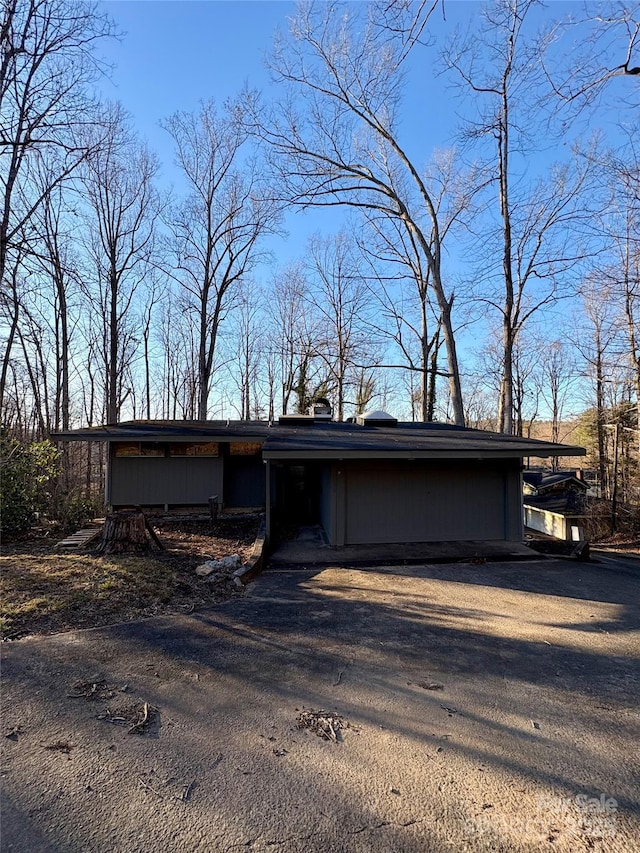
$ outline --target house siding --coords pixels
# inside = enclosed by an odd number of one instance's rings
[[[334,466],[328,464],[322,467],[320,481],[321,487],[320,494],[319,507],[320,521],[328,540],[331,545],[335,544],[336,535],[334,490],[335,474]]]
[[[346,466],[345,544],[363,544],[467,540],[502,540],[519,537],[522,522],[514,522],[509,497],[514,472],[503,466],[488,466],[481,463],[450,464],[408,461],[395,463],[351,463]]]
[[[265,506],[265,493],[266,485],[265,466],[260,455],[255,457],[225,457],[224,462],[224,505],[233,508],[256,508]]]
[[[137,457],[121,457],[111,456],[109,487],[107,499],[112,506],[135,505],[152,505],[207,504],[209,497],[216,495],[223,501],[223,459],[215,457],[175,457],[171,458]]]

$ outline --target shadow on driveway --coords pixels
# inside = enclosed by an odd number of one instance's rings
[[[243,598],[191,616],[166,617],[12,644],[4,650],[3,685],[4,721],[21,721],[24,731],[15,743],[6,742],[9,839],[18,814],[57,850],[236,850],[508,850],[573,849],[629,850],[640,829],[638,775],[634,760],[638,731],[640,579],[567,562],[541,561],[527,564],[443,565],[379,570],[326,568],[264,572]],[[161,726],[157,740],[129,735],[97,719],[97,705],[69,697],[71,684],[81,677],[127,687],[122,698],[136,695],[158,709]],[[616,800],[615,843],[581,828],[576,795],[599,796],[602,792]],[[349,724],[342,743],[331,744],[295,727],[301,708],[335,709]],[[68,759],[43,750],[42,744],[62,738],[75,744]],[[192,797],[187,805],[171,793],[193,780]]]

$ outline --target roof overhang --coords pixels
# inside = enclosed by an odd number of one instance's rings
[[[164,421],[155,422],[126,422],[115,425],[105,425],[51,433],[52,440],[65,441],[128,442],[134,441],[153,442],[233,441],[264,441],[269,431],[268,422],[210,421]]]
[[[134,421],[54,433],[51,438],[62,441],[145,442],[240,441],[263,442],[262,454],[265,460],[370,460],[467,459],[483,460],[585,456],[585,448],[436,423],[399,423],[393,427],[377,426],[360,426],[342,422],[312,423],[301,425],[272,425],[265,421]]]
[[[535,451],[495,450],[455,450],[444,448],[428,450],[410,450],[360,449],[338,448],[330,450],[315,450],[307,449],[275,450],[264,447],[262,453],[264,460],[343,460],[374,459],[397,460],[440,459],[472,459],[479,460],[502,459],[522,459],[526,457],[546,458],[560,456],[574,456],[585,455],[585,451],[579,447],[563,448],[561,452],[555,449],[543,452],[540,448]]]
[[[263,459],[268,460],[296,460],[385,459],[389,460],[448,459],[522,459],[528,457],[543,458],[561,456],[581,456],[586,454],[584,448],[440,424],[400,424],[392,427],[365,427],[348,424],[337,424],[273,429],[268,435],[263,448]]]

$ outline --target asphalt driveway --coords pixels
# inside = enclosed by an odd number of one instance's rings
[[[268,571],[249,587],[246,597],[204,612],[9,643],[2,648],[2,850],[110,853],[216,851],[403,851],[636,850],[640,831],[640,701],[640,572],[633,561],[589,564],[542,560],[530,562]],[[303,711],[323,711],[334,720],[337,743],[296,724]],[[143,709],[148,717],[138,728],[132,715]]]

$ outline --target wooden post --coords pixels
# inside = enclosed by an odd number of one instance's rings
[[[216,495],[208,498],[209,507],[211,528],[214,529],[216,525],[218,519],[219,501],[219,497]]]

